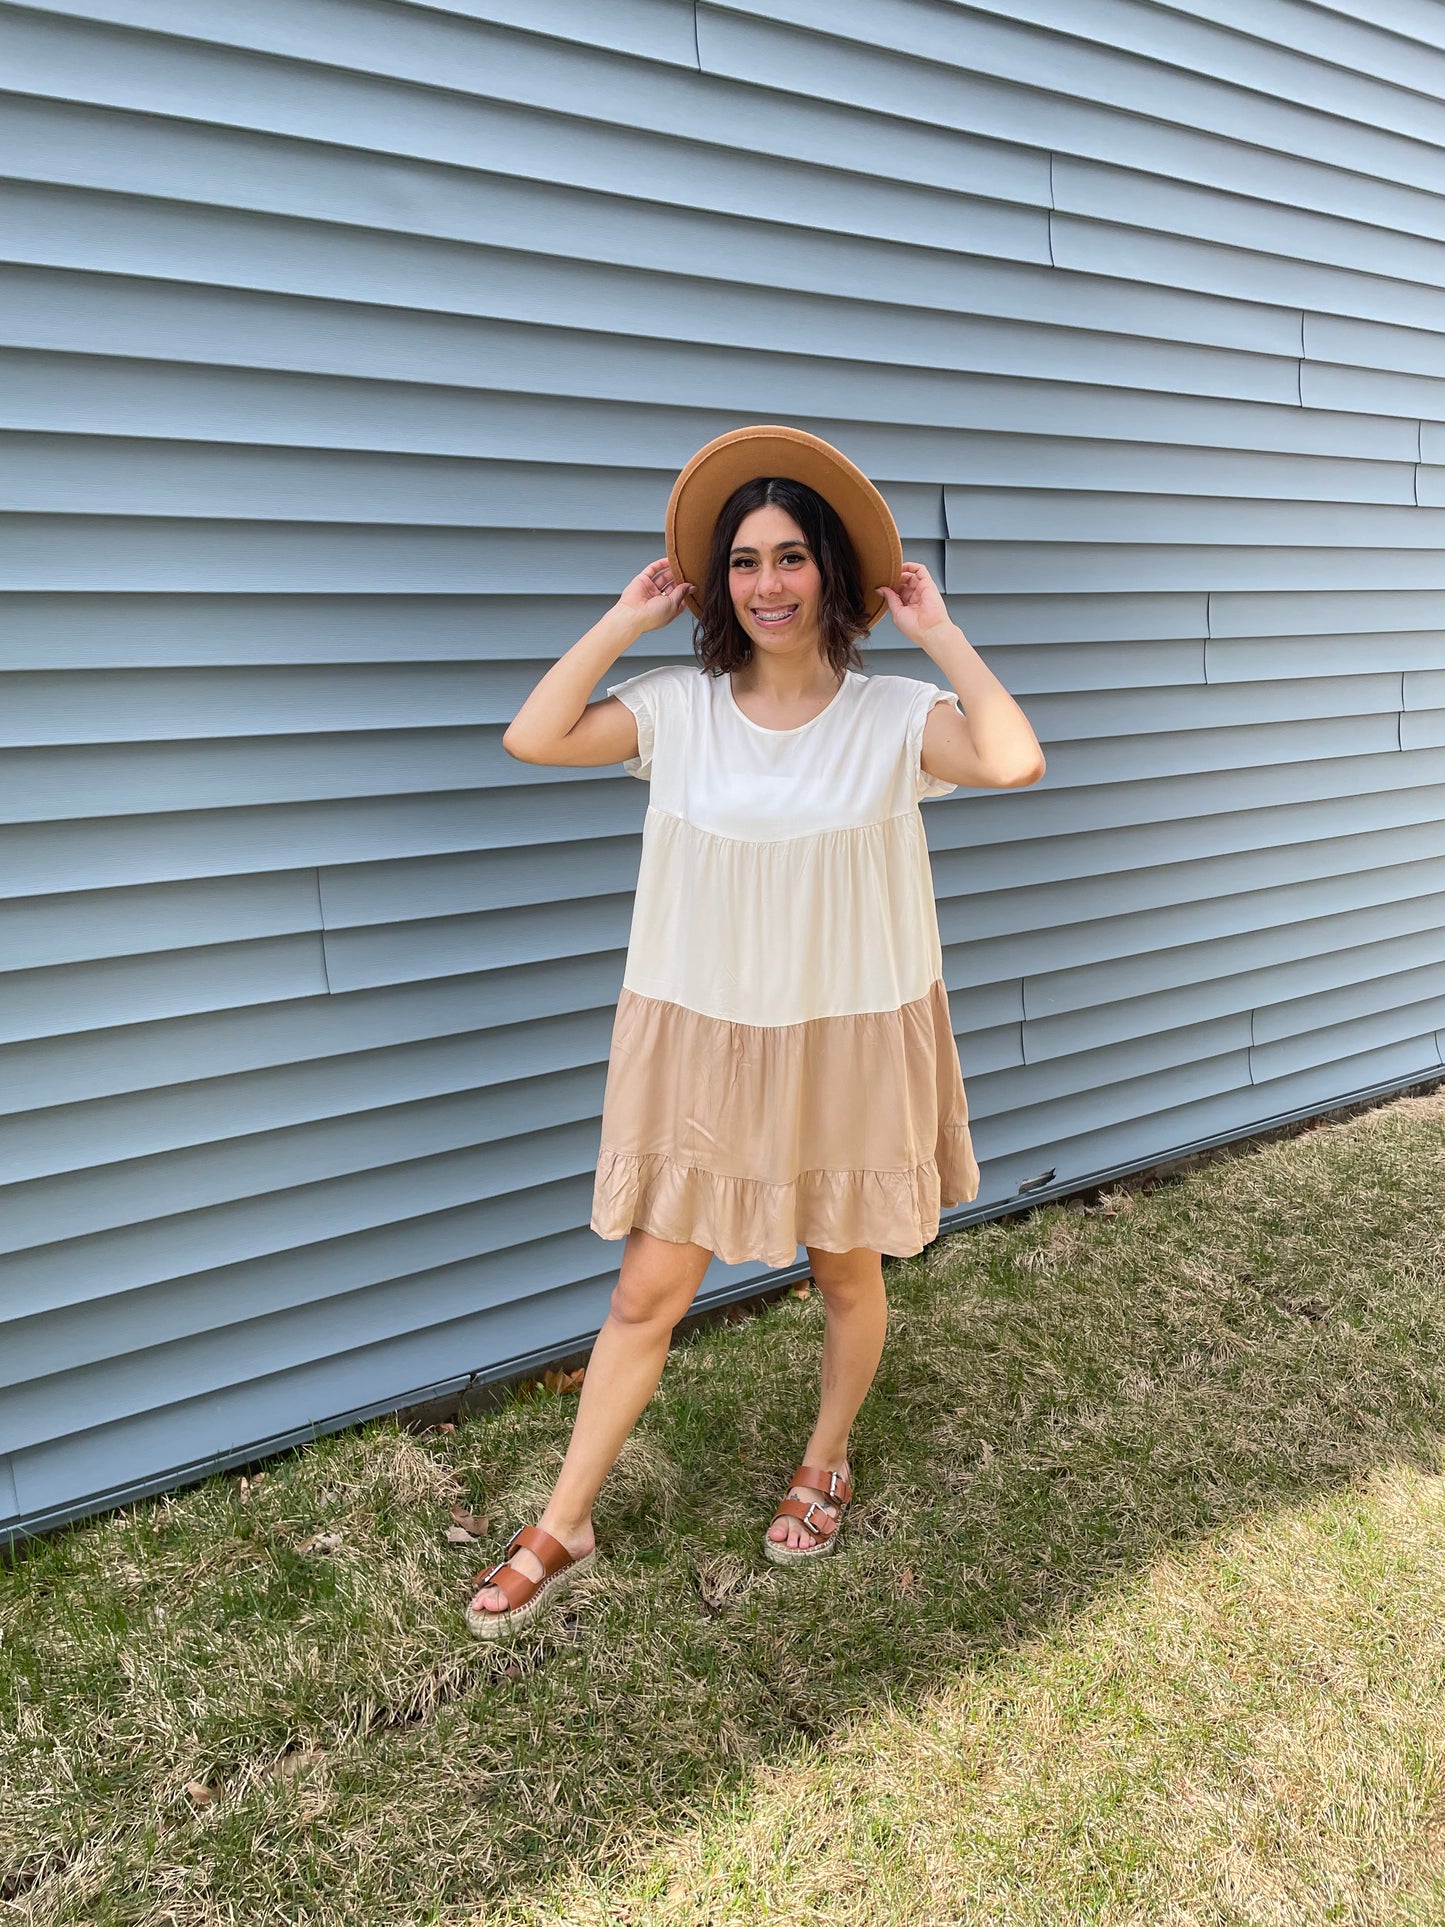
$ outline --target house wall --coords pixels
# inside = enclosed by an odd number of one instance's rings
[[[586,1228],[600,1104],[647,792],[619,770],[547,771],[509,760],[499,736],[536,677],[655,553],[671,476],[704,439],[746,420],[787,419],[836,441],[884,487],[906,539],[1044,739],[1049,775],[1032,791],[959,794],[926,809],[949,986],[985,1176],[972,1218],[1056,1191],[1441,1070],[1445,996],[1445,174],[1445,15],[1425,0],[1350,7],[1289,0],[790,0],[531,0],[83,0],[0,9],[1,326],[0,786],[0,1523],[36,1527],[585,1341],[601,1322],[619,1251]],[[935,673],[885,625],[867,658],[876,672]],[[688,652],[681,623],[628,656],[638,669]],[[725,1296],[770,1273],[715,1265],[705,1291]]]

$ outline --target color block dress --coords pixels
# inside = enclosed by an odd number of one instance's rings
[[[743,715],[728,678],[682,663],[653,669],[607,689],[637,715],[639,754],[623,767],[651,785],[626,968],[612,1036],[590,1227],[607,1240],[638,1227],[666,1240],[698,1242],[727,1262],[759,1261],[774,1269],[794,1263],[798,1245],[912,1256],[937,1235],[941,1207],[973,1200],[980,1184],[942,972],[942,952],[920,801],[957,788],[922,772],[921,735],[932,703],[959,699],[928,681],[850,671],[826,709],[795,729],[769,730]]]

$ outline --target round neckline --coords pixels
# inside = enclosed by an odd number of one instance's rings
[[[725,673],[724,678],[728,701],[734,713],[747,727],[769,737],[792,737],[810,729],[832,711],[857,672],[847,669],[837,690],[826,705],[813,717],[801,724],[782,729],[778,729],[759,724],[747,716],[738,702],[732,685],[731,672]]]

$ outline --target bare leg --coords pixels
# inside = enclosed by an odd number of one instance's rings
[[[851,1475],[847,1455],[851,1426],[876,1374],[886,1336],[887,1310],[880,1253],[861,1246],[843,1254],[807,1248],[814,1278],[824,1298],[827,1316],[822,1357],[822,1385],[818,1418],[800,1462]],[[768,1538],[791,1547],[811,1547],[816,1538],[796,1519],[784,1519],[769,1527]],[[837,1513],[837,1505],[826,1505],[826,1494],[813,1488],[793,1487],[790,1496],[823,1502],[827,1511]]]
[[[713,1254],[704,1246],[666,1241],[636,1229],[629,1233],[607,1317],[588,1360],[571,1437],[560,1473],[538,1523],[578,1557],[594,1548],[591,1508],[629,1433],[658,1385],[674,1328],[690,1307]],[[475,1612],[505,1610],[509,1602],[494,1584],[481,1589],[471,1602]],[[513,1565],[536,1580],[543,1576],[541,1565],[525,1547],[514,1554]]]

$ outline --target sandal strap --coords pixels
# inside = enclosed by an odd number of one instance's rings
[[[795,1518],[811,1533],[821,1540],[830,1537],[838,1528],[840,1521],[839,1517],[828,1514],[817,1499],[806,1502],[793,1498],[785,1498],[778,1507],[774,1518]]]
[[[540,1527],[530,1525],[519,1529],[508,1549],[509,1554],[519,1545],[531,1551],[539,1560],[547,1577],[551,1577],[575,1562],[574,1555],[570,1553],[564,1544]]]
[[[803,1465],[798,1468],[790,1482],[791,1486],[800,1486],[824,1492],[831,1503],[845,1505],[851,1501],[853,1489],[850,1480],[846,1475],[815,1466]]]
[[[475,1575],[471,1583],[474,1592],[488,1585],[494,1585],[506,1597],[510,1610],[527,1604],[543,1582],[519,1570],[512,1562],[512,1556],[520,1546],[536,1555],[543,1568],[544,1579],[550,1578],[575,1562],[575,1558],[559,1540],[539,1527],[527,1526],[520,1529],[508,1544],[503,1560],[489,1569]]]

